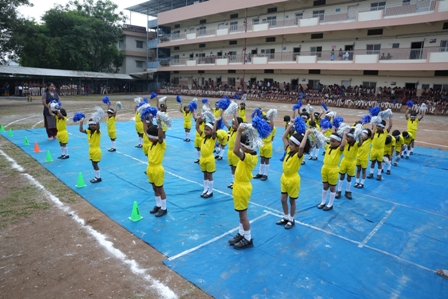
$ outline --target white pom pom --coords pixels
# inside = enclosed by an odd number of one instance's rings
[[[208,123],[209,122],[214,122],[216,118],[215,117],[213,113],[212,113],[210,109],[207,109],[209,110],[203,112],[204,115]]]
[[[376,124],[381,123],[382,120],[380,116],[373,116],[371,119],[371,123],[372,125]]]
[[[337,131],[337,132],[340,136],[344,136],[343,135],[346,131],[351,129],[351,126],[345,123],[341,123]]]
[[[245,94],[242,96],[242,100],[245,101],[247,98],[247,94]]]
[[[326,140],[326,136],[321,132],[316,129],[315,128],[313,133],[315,138],[316,145],[320,148],[325,148],[327,144]]]
[[[266,115],[269,120],[271,117],[275,119],[277,116],[277,109],[269,109]]]
[[[358,124],[355,126],[355,130],[354,135],[355,139],[358,139],[361,134],[362,134],[363,128],[362,124]]]
[[[57,110],[59,108],[59,104],[57,103],[51,103],[50,106],[52,112],[53,110],[53,112]]]
[[[167,97],[165,97],[167,96],[163,97],[159,99],[159,103],[162,103],[166,101]]]
[[[96,111],[93,113],[91,117],[93,121],[96,121],[94,122],[99,123],[104,116],[104,112],[101,107],[96,106],[95,109]]]
[[[157,118],[161,120],[166,126],[169,130],[170,129],[172,125],[172,121],[168,114],[164,112],[160,111],[158,111],[157,114]]]
[[[250,123],[241,123],[240,126],[244,128],[243,134],[244,134],[248,137],[250,145],[251,148],[255,150],[263,145],[263,143],[262,139],[258,136],[258,132],[257,131]]]
[[[144,100],[140,97],[136,97],[138,98],[134,98],[134,102],[138,104],[139,103]]]
[[[146,103],[144,104],[138,108],[137,109],[138,113],[141,114],[143,110],[149,107],[151,107],[150,104]]]
[[[191,101],[196,102],[199,100],[197,98],[192,98],[194,99]]]
[[[224,115],[227,116],[233,116],[236,112],[237,110],[238,112],[238,104],[234,102],[232,102],[229,106],[224,112]]]
[[[326,115],[327,116],[331,118],[335,118],[336,116],[336,112],[334,111],[329,111],[331,112],[327,112]]]
[[[393,115],[393,114],[390,108],[388,109],[387,109],[383,111],[380,112],[379,115],[380,116],[382,120],[386,120],[387,119],[392,115]]]
[[[117,102],[116,104],[118,108],[118,109],[122,109],[123,107],[121,102]]]

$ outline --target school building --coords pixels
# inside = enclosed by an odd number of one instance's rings
[[[126,9],[137,12],[156,18],[148,21],[148,28],[156,33],[147,42],[148,51],[153,49],[155,54],[147,62],[147,69],[169,79],[171,83],[190,87],[211,82],[245,88],[257,82],[278,82],[282,89],[288,82],[291,87],[308,84],[311,89],[317,89],[319,84],[328,85],[336,84],[348,86],[389,87],[399,86],[421,90],[431,88],[448,90],[448,1],[424,0],[351,1],[341,0],[226,0],[193,1],[189,0],[150,0]]]

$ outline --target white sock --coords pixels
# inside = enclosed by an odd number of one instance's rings
[[[232,174],[232,181],[233,183],[235,179],[235,175],[233,174]]]
[[[269,164],[265,164],[264,172],[265,173],[263,174],[267,176],[269,168]]]
[[[68,146],[64,147],[65,151],[65,155],[68,156],[68,147],[66,147]]]
[[[408,151],[406,156],[409,157],[410,155],[410,151]]]
[[[242,224],[240,222],[239,227],[239,234],[242,236],[244,236],[244,229]]]
[[[294,221],[294,216],[290,215],[287,217],[289,217],[288,220],[292,222]]]
[[[339,193],[342,189],[343,181],[339,180],[338,187],[337,186],[337,191],[339,191]]]
[[[398,156],[400,155],[396,156],[395,161],[396,164],[397,162],[397,165],[400,160],[400,156]]]
[[[200,151],[197,151],[197,156],[199,160],[201,156],[201,155]]]
[[[213,183],[214,181],[212,180],[210,181],[208,181],[208,192],[206,193],[210,194],[213,193]]]
[[[350,182],[348,181],[347,180],[346,188],[346,192],[350,192],[351,184],[351,180]]]
[[[261,176],[264,172],[264,170],[265,164],[260,164],[259,173]]]
[[[362,179],[361,182],[362,185],[364,185],[365,179]]]
[[[162,200],[161,198],[161,208],[162,210],[166,210],[166,199]]]
[[[186,134],[186,138],[189,139],[190,139],[190,132],[187,132]]]
[[[161,196],[155,196],[156,202],[156,206],[161,207],[162,203],[161,205]]]
[[[377,175],[381,176],[382,172],[382,169],[378,169],[377,171]]]
[[[208,190],[209,181],[208,180],[204,180],[204,189],[203,193],[206,193]]]
[[[219,155],[222,159],[225,149],[224,147],[223,150],[222,148],[219,154]]]
[[[413,153],[414,148],[412,147],[410,150],[411,153]]]
[[[374,172],[374,168],[370,168],[370,174],[373,174]]]
[[[388,165],[387,170],[389,170],[390,171],[392,164],[390,161],[387,165]]]
[[[139,145],[142,145],[143,143],[143,138],[141,137],[139,137]]]
[[[320,149],[321,148],[315,148],[315,152],[314,157],[317,157],[319,153]]]
[[[65,154],[65,148],[63,147],[61,147],[61,156],[64,156]]]
[[[243,235],[246,240],[250,241],[251,239],[251,235],[250,228],[249,230],[242,232],[245,234]]]
[[[330,192],[330,198],[329,202],[327,206],[330,207],[334,206],[333,205],[336,193],[334,192]]]
[[[95,177],[97,178],[101,178],[100,174],[100,170],[95,170]]]
[[[328,192],[328,190],[322,190],[322,196],[321,205],[324,205],[326,203],[326,199]]]
[[[112,148],[115,149],[116,147],[116,141],[112,141]]]
[[[355,183],[357,183],[358,184],[360,180],[360,178],[356,178]]]

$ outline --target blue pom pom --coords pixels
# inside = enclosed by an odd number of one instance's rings
[[[153,107],[148,107],[143,110],[141,114],[141,120],[145,120],[149,117],[155,117],[157,114],[157,108]]]
[[[362,125],[363,124],[370,123],[371,120],[371,116],[367,114],[366,116],[365,114],[361,120]]]
[[[83,118],[85,118],[85,114],[84,114],[80,112],[75,112],[75,114],[73,118],[73,121],[76,122],[80,121]]]
[[[406,103],[407,106],[411,108],[413,107],[414,103],[410,100],[409,99]]]
[[[252,126],[257,130],[260,137],[262,138],[266,138],[270,135],[272,131],[272,127],[260,117],[259,116],[255,116],[252,121]]]
[[[217,106],[219,109],[226,110],[229,106],[231,102],[229,97],[225,96],[227,97],[224,97],[217,102]]]
[[[223,120],[222,121],[222,117],[220,120],[218,120],[216,128],[217,130],[222,129],[224,129],[226,127]]]
[[[328,108],[325,103],[323,103],[321,104],[325,111],[328,111]]]
[[[239,98],[238,94],[234,94],[234,97],[237,101]]]
[[[320,126],[322,130],[327,130],[332,128],[332,126],[331,122],[327,119],[322,119],[320,122]]]
[[[144,96],[143,101],[144,103],[148,103],[148,99],[145,97]]]
[[[106,97],[103,97],[102,101],[104,104],[111,105],[111,103],[108,96],[104,96]]]
[[[150,99],[153,99],[158,96],[157,93],[153,92],[152,92],[150,96]]]
[[[252,120],[255,116],[262,117],[262,111],[258,108],[256,108],[252,114],[251,116]]]
[[[191,101],[193,102],[190,102],[188,106],[190,111],[193,112],[197,110],[198,108],[197,103],[195,101]]]
[[[286,153],[287,155],[286,150],[283,155],[280,159],[281,162],[283,162],[286,155]]]
[[[300,134],[304,134],[306,131],[306,124],[302,117],[298,116],[294,119],[294,128],[296,132]]]
[[[146,104],[148,103],[144,102],[141,102],[139,103],[138,103],[136,107],[137,109]]]
[[[335,119],[334,117],[333,124],[336,128],[339,128],[340,124],[345,121],[344,120],[342,117],[338,116]]]
[[[176,100],[179,104],[180,103],[182,102],[182,98],[178,95],[177,95]]]
[[[377,116],[379,114],[380,110],[381,110],[379,106],[375,106],[377,107],[370,108],[369,111],[370,115],[373,116]]]
[[[303,105],[301,100],[299,100],[298,103],[297,103],[293,106],[292,111],[299,110],[300,110],[300,109],[302,106]]]
[[[207,98],[203,98],[205,99],[202,99],[202,103],[205,104],[207,104],[209,102]]]

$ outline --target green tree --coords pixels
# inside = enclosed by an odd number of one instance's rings
[[[20,45],[18,44],[18,40],[14,38],[16,32],[20,31],[21,26],[22,27],[24,20],[18,15],[17,10],[18,7],[24,5],[32,6],[28,0],[0,0],[0,64],[3,64],[7,58],[12,59],[16,58],[15,53]]]
[[[62,69],[103,72],[116,72],[123,61],[124,55],[117,50],[117,44],[122,34],[122,22],[126,21],[123,13],[114,13],[118,6],[109,0],[99,0],[95,2],[88,0],[81,3],[77,1],[71,2],[65,6],[56,6],[46,12],[42,18],[43,24],[28,22],[23,30],[24,43],[19,53],[21,65],[26,66]]]

